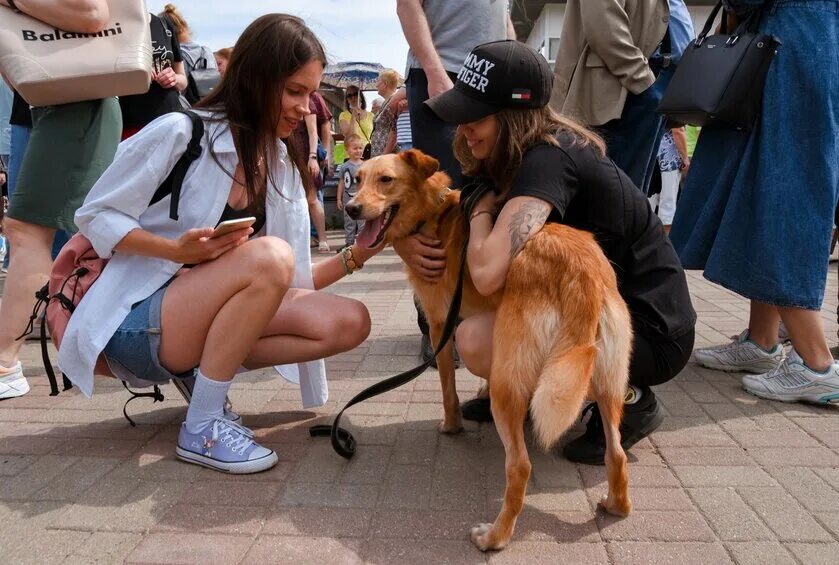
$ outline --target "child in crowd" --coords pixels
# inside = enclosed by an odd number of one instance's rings
[[[346,204],[356,195],[357,189],[356,177],[358,169],[363,162],[362,157],[365,144],[364,140],[358,134],[352,134],[347,137],[344,144],[349,158],[342,166],[339,183],[337,190],[337,206],[339,210],[344,210]],[[346,247],[354,244],[357,235],[363,227],[364,220],[354,220],[344,211],[344,226]]]

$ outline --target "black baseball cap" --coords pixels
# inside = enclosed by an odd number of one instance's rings
[[[425,104],[442,120],[449,123],[460,124],[476,121],[506,108],[541,108],[547,105],[550,99],[553,82],[553,74],[545,58],[527,45],[514,40],[502,40],[479,45],[468,55],[459,73],[453,89],[427,100]]]

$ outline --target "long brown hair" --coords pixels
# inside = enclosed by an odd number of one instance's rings
[[[234,46],[226,71],[219,84],[210,95],[203,99],[197,106],[218,112],[219,116],[210,120],[228,122],[244,174],[249,204],[260,206],[264,203],[263,183],[258,182],[260,165],[264,163],[270,183],[277,189],[277,184],[271,173],[279,157],[277,149],[277,130],[282,111],[282,95],[285,81],[305,64],[314,60],[326,67],[326,58],[322,44],[301,19],[291,15],[274,13],[261,16],[246,28]],[[294,132],[286,140],[290,157],[307,191],[313,190],[313,181],[307,170],[305,153],[294,141]]]
[[[606,156],[606,145],[601,137],[569,118],[560,115],[549,106],[537,109],[507,108],[500,111],[495,115],[499,125],[497,141],[489,158],[484,160],[477,160],[472,154],[462,133],[458,133],[454,142],[454,154],[461,165],[466,176],[489,176],[495,183],[501,194],[506,193],[521,163],[524,153],[535,144],[543,142],[559,147],[556,137],[560,132],[566,132],[572,135],[577,143],[583,146],[592,145],[601,156]]]

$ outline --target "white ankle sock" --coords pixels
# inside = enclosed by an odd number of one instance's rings
[[[217,418],[223,417],[223,410],[226,397],[233,380],[222,382],[209,379],[198,369],[196,373],[196,380],[186,417],[186,428],[188,432],[194,434],[200,432],[210,423]]]

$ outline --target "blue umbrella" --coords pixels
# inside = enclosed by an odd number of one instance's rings
[[[385,69],[380,63],[358,62],[342,62],[326,66],[321,82],[342,89],[351,85],[356,86],[361,90],[376,90],[375,85],[379,75]]]

